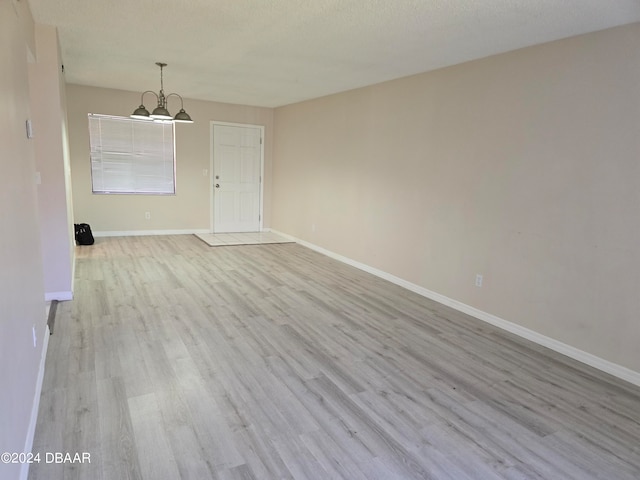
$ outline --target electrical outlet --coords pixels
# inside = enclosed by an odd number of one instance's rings
[[[151,213],[147,211],[146,213],[145,211],[145,218],[146,220],[150,220],[151,218]]]
[[[483,275],[481,274],[477,274],[475,280],[475,286],[478,287],[482,287],[483,279]]]

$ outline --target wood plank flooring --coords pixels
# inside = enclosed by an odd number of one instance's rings
[[[296,244],[210,248],[194,236],[100,238],[94,246],[78,248],[75,300],[58,304],[55,335],[51,335],[33,452],[90,452],[91,463],[75,464],[32,464],[29,479],[155,480],[198,479],[576,479],[640,479],[640,389]]]

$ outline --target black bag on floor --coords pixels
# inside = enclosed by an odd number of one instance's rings
[[[94,245],[94,238],[91,229],[90,225],[85,223],[79,224],[74,224],[75,228],[75,240],[78,245]]]

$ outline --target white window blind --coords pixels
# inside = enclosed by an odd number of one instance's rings
[[[92,181],[92,189],[93,193],[112,194],[175,194],[174,127],[173,123],[160,123],[121,117],[89,114],[90,150]]]

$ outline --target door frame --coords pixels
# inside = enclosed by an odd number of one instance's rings
[[[263,199],[264,193],[264,155],[265,133],[265,126],[261,125],[229,122],[211,120],[210,123],[210,154],[209,177],[209,187],[210,193],[209,197],[210,221],[210,232],[215,234],[214,227],[214,218],[215,214],[214,201],[214,168],[215,164],[214,153],[214,126],[247,127],[257,128],[260,129],[261,142],[260,147],[260,156],[259,213],[259,232],[263,231],[264,214],[263,209],[264,203]]]

